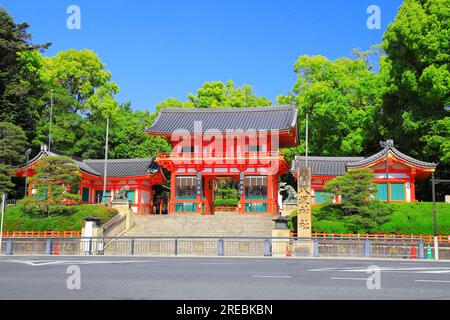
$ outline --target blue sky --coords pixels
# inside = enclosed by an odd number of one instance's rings
[[[381,42],[382,36],[388,25],[396,16],[401,0],[197,0],[164,1],[124,0],[42,0],[38,1],[12,0],[0,0],[0,4],[10,12],[17,22],[27,22],[32,25],[31,30],[35,43],[53,42],[52,46],[45,54],[50,56],[67,49],[92,49],[99,55],[121,90],[117,97],[119,102],[131,101],[134,109],[154,111],[156,104],[170,96],[184,101],[188,93],[194,93],[204,82],[218,80],[233,80],[238,87],[244,84],[252,85],[256,93],[275,101],[276,95],[290,91],[297,77],[293,72],[293,64],[300,55],[315,55],[320,54],[332,59],[350,55],[353,48],[368,49],[373,45]],[[70,30],[66,27],[67,7],[73,4],[81,8],[81,30]],[[369,15],[365,12],[370,5],[378,5],[381,10],[381,30],[369,30],[365,24]]]

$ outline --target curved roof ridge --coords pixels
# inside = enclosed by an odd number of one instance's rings
[[[438,164],[418,160],[401,152],[393,146],[389,146],[388,150],[402,160],[403,160],[410,164],[422,167],[429,168],[436,168]],[[363,160],[356,162],[349,163],[348,166],[353,168],[368,165],[376,161],[381,158],[386,156],[386,148],[384,148],[381,151]]]

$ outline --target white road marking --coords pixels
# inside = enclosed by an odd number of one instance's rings
[[[253,278],[271,278],[278,279],[276,278],[281,279],[289,279],[293,277],[289,276],[272,276],[256,275],[252,275]]]
[[[352,280],[363,281],[367,281],[367,278],[341,278],[333,277],[329,279],[334,280]]]
[[[415,280],[415,282],[419,282],[432,283],[450,283],[450,281],[438,280]]]
[[[9,260],[4,262],[24,264],[35,267],[51,265],[84,265],[107,264],[121,264],[140,263],[145,261],[99,261],[79,260],[55,260],[51,261],[47,260],[32,261],[22,260]],[[154,260],[150,262],[155,262]]]
[[[441,268],[437,267],[409,267],[411,268],[403,267],[395,268],[381,267],[380,270],[381,272],[414,273],[424,273],[424,274],[428,273],[443,274],[450,273],[450,268],[442,267]],[[321,269],[311,269],[307,271],[314,272],[343,272],[352,273],[350,272],[359,273],[367,273],[368,268],[325,268]]]

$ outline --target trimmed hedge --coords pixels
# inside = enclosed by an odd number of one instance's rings
[[[214,200],[214,204],[215,206],[228,207],[237,207],[239,202],[239,200],[237,199],[220,199],[220,198]]]
[[[428,235],[433,234],[433,212],[432,203],[419,202],[421,203],[374,203],[370,217],[357,215],[345,216],[339,206],[327,204],[313,207],[312,226],[313,232],[320,233],[363,233],[396,234]],[[450,235],[450,204],[442,203],[437,203],[437,216],[438,234],[443,235]],[[291,215],[291,222],[297,214],[295,210]],[[290,223],[291,230],[295,231],[295,223]]]
[[[80,231],[84,225],[83,219],[87,218],[89,216],[94,216],[100,218],[102,224],[108,221],[118,213],[119,211],[102,206],[83,205],[70,207],[72,209],[70,213],[62,215],[38,216],[30,213],[26,208],[21,205],[7,207],[5,211],[4,226],[4,231]]]

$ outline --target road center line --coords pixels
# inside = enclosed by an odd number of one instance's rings
[[[273,278],[288,279],[293,277],[290,276],[272,276],[256,275],[252,275],[253,278]]]
[[[367,278],[342,278],[332,277],[329,279],[334,280],[350,280],[363,281],[367,281]]]
[[[432,283],[450,283],[450,281],[438,280],[415,280],[415,282],[419,282]]]

